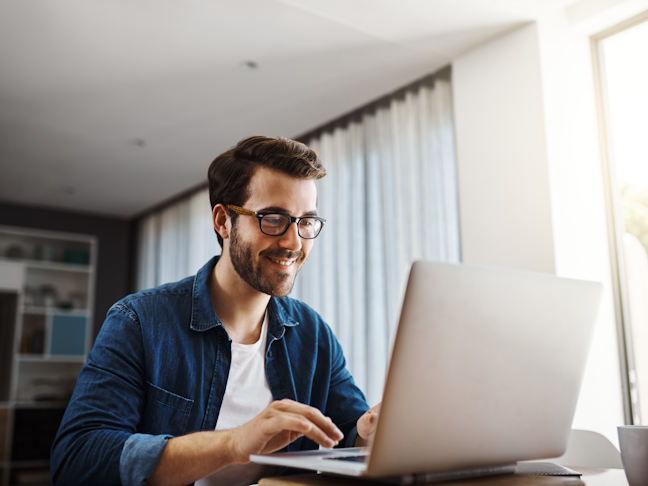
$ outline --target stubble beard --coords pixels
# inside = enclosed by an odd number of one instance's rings
[[[306,259],[303,251],[275,250],[265,250],[258,254],[262,259],[267,257],[281,259],[294,259],[295,270],[294,274],[279,271],[263,270],[259,264],[255,265],[255,255],[251,244],[245,242],[240,239],[235,225],[233,225],[230,237],[230,258],[233,266],[238,275],[249,285],[257,291],[276,297],[284,297],[290,293],[294,285],[295,277]]]

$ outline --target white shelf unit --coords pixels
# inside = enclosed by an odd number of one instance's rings
[[[98,240],[92,236],[0,226],[0,486],[23,484],[44,475],[49,468],[49,449],[46,443],[52,439],[68,400],[79,372],[85,363],[93,338],[93,312]]]

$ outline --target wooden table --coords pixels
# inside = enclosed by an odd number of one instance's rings
[[[570,467],[584,475],[580,479],[588,486],[629,486],[623,469],[603,469],[579,467]]]
[[[519,475],[505,475],[466,480],[455,481],[443,483],[435,483],[435,486],[560,486],[629,486],[623,469],[600,469],[580,467],[569,467],[583,474],[580,478],[573,476],[541,476]],[[258,486],[385,486],[385,483],[352,480],[343,478],[337,478],[315,474],[261,479]]]

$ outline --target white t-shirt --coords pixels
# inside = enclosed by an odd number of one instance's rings
[[[228,430],[242,425],[254,418],[266,408],[273,400],[265,372],[265,355],[267,342],[268,316],[267,311],[262,326],[260,339],[256,343],[248,345],[231,342],[231,349],[232,359],[227,384],[215,430]],[[235,464],[228,466],[205,478],[196,482],[195,486],[242,486],[255,483],[264,476],[271,476],[275,468],[249,463],[251,464]]]

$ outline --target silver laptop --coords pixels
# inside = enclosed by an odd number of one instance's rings
[[[411,268],[385,386],[381,411],[373,442],[365,449],[356,448],[249,456],[255,463],[294,467],[356,477],[385,478],[406,484],[509,472],[514,472],[516,461],[557,457],[565,451],[602,293],[602,284],[561,278],[550,275],[474,266],[418,261]]]

